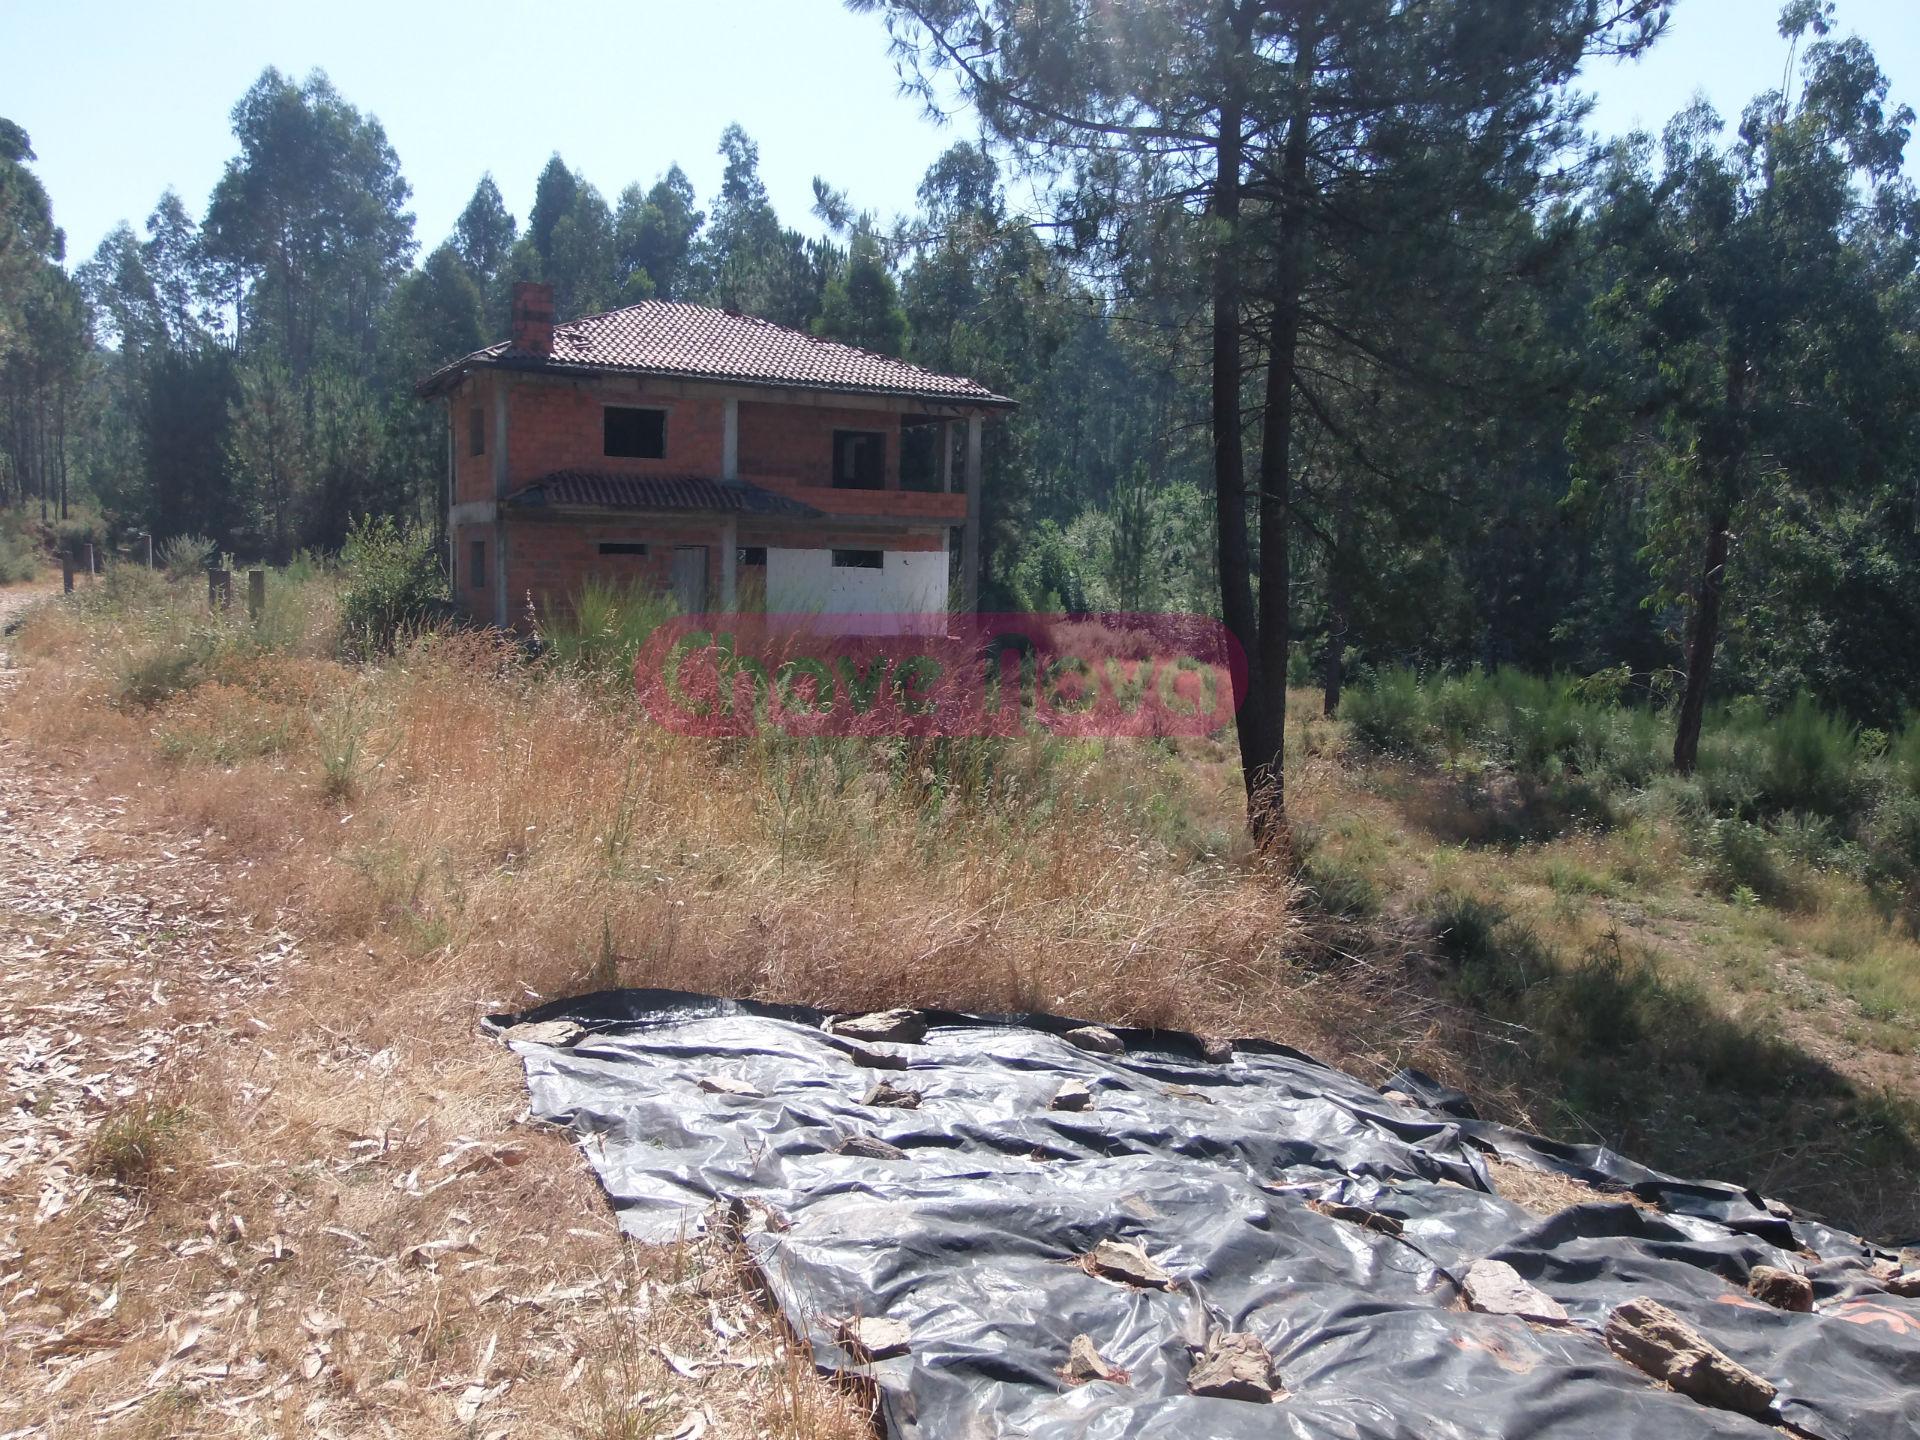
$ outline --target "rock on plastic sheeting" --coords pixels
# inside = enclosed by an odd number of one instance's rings
[[[1696,1404],[1624,1364],[1600,1338],[1613,1308],[1637,1298],[1657,1301],[1779,1391],[1773,1416],[1820,1440],[1867,1440],[1920,1433],[1920,1301],[1889,1295],[1871,1272],[1885,1254],[1838,1230],[1776,1214],[1748,1190],[1660,1175],[1602,1148],[1560,1145],[1478,1120],[1451,1094],[1409,1071],[1380,1091],[1279,1045],[1238,1040],[1230,1053],[1190,1035],[1121,1029],[1122,1052],[1087,1051],[1064,1038],[1080,1021],[928,1012],[920,1044],[890,1047],[829,1033],[824,1013],[657,990],[592,995],[493,1023],[572,1020],[586,1032],[562,1047],[508,1037],[526,1065],[535,1114],[574,1128],[630,1236],[664,1242],[700,1229],[721,1203],[738,1219],[750,1259],[819,1364],[873,1377],[890,1434],[905,1440],[1000,1436],[1050,1440],[1193,1440],[1197,1437],[1754,1437],[1781,1433],[1766,1422]],[[1660,1206],[1602,1201],[1540,1219],[1494,1194],[1481,1157],[1488,1152]],[[1250,1333],[1271,1357],[1277,1398],[1268,1404],[1189,1395],[1187,1378],[1212,1341]],[[1570,1323],[1550,1328],[1465,1309],[1459,1282],[1476,1259],[1497,1259],[1566,1310]],[[1082,1262],[1104,1240],[1138,1245],[1173,1277],[1172,1289],[1141,1289],[1101,1277]],[[1744,1288],[1755,1265],[1798,1270],[1814,1282],[1815,1310],[1799,1314],[1758,1303]],[[888,1050],[918,1108],[874,1107],[870,1048]],[[899,1321],[905,1350],[879,1359],[846,1340],[850,1319]],[[1076,1338],[1085,1336],[1124,1382],[1064,1379]],[[1084,1112],[1050,1108],[1069,1081],[1098,1097]],[[905,1153],[869,1159],[864,1139]],[[1354,1223],[1359,1211],[1400,1225]]]

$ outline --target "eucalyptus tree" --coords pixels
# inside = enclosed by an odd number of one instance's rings
[[[209,201],[200,239],[201,255],[227,277],[241,344],[267,343],[299,387],[329,351],[362,368],[371,358],[377,313],[414,252],[413,217],[405,208],[411,192],[379,121],[346,102],[320,70],[298,83],[269,67],[234,107],[231,121],[241,152],[230,160]]]
[[[1781,12],[1780,31],[1790,44],[1789,84],[1754,99],[1729,139],[1711,108],[1697,104],[1670,122],[1658,147],[1642,136],[1615,147],[1594,203],[1598,259],[1612,281],[1595,306],[1614,349],[1615,396],[1582,412],[1574,429],[1594,470],[1629,473],[1641,482],[1652,518],[1650,546],[1666,595],[1686,603],[1685,680],[1677,717],[1672,763],[1682,773],[1694,769],[1743,528],[1764,526],[1781,513],[1826,514],[1886,482],[1901,457],[1912,461],[1912,394],[1920,377],[1898,297],[1911,294],[1920,247],[1920,208],[1902,167],[1914,112],[1888,104],[1889,85],[1866,44],[1832,37],[1832,4],[1795,0]]]
[[[489,171],[483,175],[457,220],[451,243],[455,252],[467,268],[471,281],[483,294],[494,282],[506,262],[518,235],[517,219],[506,207],[503,196]]]
[[[706,217],[696,206],[693,186],[677,163],[644,192],[638,184],[628,186],[620,195],[615,222],[616,246],[621,298],[628,302],[651,297],[669,300],[684,300],[697,286],[694,262],[697,242]]]
[[[1524,203],[1540,166],[1567,141],[1580,107],[1564,88],[1588,55],[1637,51],[1659,32],[1668,0],[1163,0],[1152,4],[1081,0],[847,0],[853,10],[883,12],[905,80],[933,104],[956,85],[1015,161],[1053,186],[1075,238],[1121,244],[1143,230],[1198,229],[1190,247],[1208,267],[1206,316],[1221,615],[1248,654],[1250,682],[1236,721],[1251,824],[1262,843],[1285,845],[1283,771],[1286,665],[1291,629],[1290,510],[1303,412],[1301,354],[1309,344],[1397,365],[1391,336],[1346,331],[1315,301],[1327,288],[1410,282],[1405,263],[1441,269],[1462,250],[1459,221]],[[1423,243],[1386,248],[1403,269],[1385,274],[1363,264],[1381,228],[1418,220]],[[1249,419],[1260,444],[1251,493],[1245,451]]]

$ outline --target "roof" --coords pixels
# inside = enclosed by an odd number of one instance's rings
[[[634,474],[595,474],[562,470],[539,478],[506,497],[509,506],[747,514],[759,516],[814,517],[822,513],[807,505],[741,481],[725,481],[699,476],[661,476]]]
[[[896,397],[1007,408],[1016,403],[964,377],[941,374],[898,360],[735,312],[679,302],[649,301],[555,325],[552,356],[514,348],[505,340],[455,361],[422,380],[416,388],[421,396],[440,393],[473,368],[492,367],[558,372],[635,374]]]

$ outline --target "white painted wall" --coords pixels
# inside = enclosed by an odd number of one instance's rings
[[[882,569],[834,569],[831,549],[768,548],[766,610],[771,614],[892,616],[945,616],[948,602],[948,556],[946,551],[885,551]]]

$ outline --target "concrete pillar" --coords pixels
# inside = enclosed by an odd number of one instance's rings
[[[460,577],[460,558],[455,554],[456,540],[452,520],[453,511],[457,501],[457,435],[458,427],[454,393],[450,392],[445,398],[446,408],[446,440],[445,525],[443,534],[446,547],[447,575],[450,593],[457,601]]]
[[[941,422],[941,450],[940,479],[943,492],[950,494],[953,490],[954,469],[953,458],[953,421],[947,420]]]
[[[739,403],[737,399],[730,398],[724,401],[722,475],[723,480],[732,481],[739,479],[738,453],[738,417]]]
[[[491,562],[493,567],[494,625],[505,630],[510,624],[506,515],[504,501],[508,491],[508,439],[509,423],[508,406],[509,386],[501,379],[495,378],[492,384],[493,400],[492,470],[495,511]]]
[[[964,478],[966,501],[966,515],[962,538],[962,567],[961,588],[963,613],[978,613],[982,546],[981,465],[982,441],[982,420],[978,415],[968,418]]]
[[[720,609],[722,613],[731,614],[738,611],[737,580],[738,558],[738,526],[736,518],[728,517],[723,526],[720,540],[721,582]],[[728,401],[729,408],[735,403]]]

